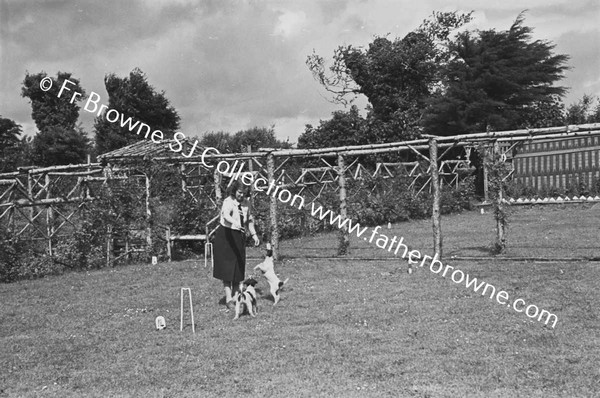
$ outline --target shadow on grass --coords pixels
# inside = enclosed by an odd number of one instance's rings
[[[465,247],[458,250],[455,250],[448,253],[448,255],[453,256],[457,256],[469,254],[472,252],[489,255],[493,255],[495,254],[491,247],[489,246],[474,246],[472,247]]]

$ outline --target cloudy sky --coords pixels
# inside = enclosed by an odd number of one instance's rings
[[[474,28],[506,30],[522,10],[527,9],[525,24],[534,28],[534,37],[555,42],[557,53],[569,54],[571,68],[562,84],[571,88],[564,102],[571,104],[585,93],[600,95],[600,1],[596,0],[409,0],[133,0],[111,1],[83,0],[0,0],[0,114],[21,124],[26,134],[36,133],[28,101],[20,96],[20,87],[26,72],[33,73],[44,71],[54,77],[58,71],[71,72],[89,94],[92,90],[102,97],[101,103],[109,103],[103,83],[104,76],[111,72],[123,77],[136,67],[141,67],[156,90],[163,91],[181,116],[181,130],[188,136],[198,136],[211,131],[234,132],[255,126],[263,127],[274,125],[278,138],[295,142],[307,123],[318,125],[320,119],[329,119],[332,111],[344,108],[328,101],[329,97],[314,79],[305,64],[307,56],[314,51],[330,60],[336,47],[343,44],[366,47],[375,36],[402,37],[415,28],[434,11],[475,11]],[[87,132],[92,132],[92,114],[82,110],[80,119]],[[364,107],[365,101],[359,98],[358,105]]]

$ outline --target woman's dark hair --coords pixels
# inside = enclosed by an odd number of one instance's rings
[[[249,195],[249,186],[246,185],[242,183],[242,181],[238,179],[239,180],[234,180],[231,184],[227,189],[228,196],[235,197],[235,192],[239,191],[243,192],[245,197]]]

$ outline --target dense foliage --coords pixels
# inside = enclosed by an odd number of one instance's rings
[[[364,226],[387,225],[388,222],[395,223],[415,219],[423,219],[431,216],[433,198],[427,189],[419,194],[409,187],[409,181],[405,177],[400,176],[392,178],[381,178],[358,180],[347,179],[347,218]],[[323,231],[334,231],[338,229],[337,225],[331,225],[329,215],[323,221],[311,216],[310,195],[304,194],[306,202],[303,210],[286,204],[278,203],[278,208],[280,235],[283,239],[312,234]],[[471,208],[471,202],[474,191],[474,179],[466,174],[461,176],[459,185],[451,187],[447,185],[442,185],[441,210],[442,214],[456,213]],[[337,192],[326,190],[315,203],[322,206],[324,211],[331,210],[335,218],[339,213],[339,197]],[[256,203],[259,232],[266,230],[268,220],[269,198],[261,195]]]
[[[89,153],[89,140],[84,131],[76,126],[80,110],[79,102],[85,98],[85,92],[77,78],[72,77],[71,73],[59,72],[56,78],[49,77],[44,71],[33,75],[27,73],[23,83],[22,96],[30,99],[32,110],[32,117],[39,131],[33,138],[30,149],[29,165],[45,166],[84,163]],[[50,90],[44,91],[39,85],[44,79],[53,81]],[[68,88],[63,91],[60,97],[58,95],[66,79],[74,84],[67,84]],[[74,97],[73,93],[81,93]]]
[[[521,14],[507,32],[491,30],[460,33],[456,39],[451,42],[451,50],[457,56],[444,67],[444,90],[431,101],[424,120],[425,131],[431,134],[442,135],[452,135],[482,132],[489,130],[498,131],[529,127],[539,116],[539,108],[551,106],[556,97],[564,94],[567,89],[553,85],[562,78],[566,67],[567,55],[553,55],[554,45],[544,41],[532,41],[530,36],[532,29],[523,25],[524,18]]]
[[[19,163],[21,141],[20,136],[22,132],[22,127],[12,120],[7,118],[0,117],[0,172],[12,171]]]
[[[144,72],[137,67],[127,77],[121,78],[112,73],[105,76],[104,82],[108,95],[108,108],[115,110],[127,120],[131,116],[133,123],[139,121],[148,125],[152,131],[159,130],[163,132],[165,138],[172,138],[175,132],[179,128],[180,118],[177,112],[166,97],[164,91],[158,92],[150,85]],[[128,124],[112,123],[106,120],[106,109],[103,114],[96,118],[94,126],[95,134],[95,142],[97,154],[102,154],[144,139],[143,135],[137,135],[138,128],[134,128],[130,133]],[[141,130],[144,135],[145,130]]]
[[[434,14],[415,30],[404,37],[391,40],[386,37],[376,36],[366,49],[350,45],[340,46],[335,50],[332,67],[326,68],[324,58],[316,54],[309,55],[306,63],[314,76],[333,97],[334,102],[346,104],[352,101],[359,94],[365,95],[369,101],[368,114],[366,118],[369,134],[360,136],[361,142],[386,142],[407,140],[417,137],[421,134],[420,122],[429,97],[438,89],[441,69],[451,55],[447,50],[450,32],[462,26],[471,20],[471,13],[441,12]],[[332,146],[339,146],[336,141]]]
[[[173,234],[201,234],[205,232],[206,223],[219,212],[208,196],[201,195],[197,201],[181,190],[181,181],[176,168],[150,162],[144,162],[130,165],[138,177],[131,177],[125,180],[114,179],[94,190],[95,199],[84,204],[81,212],[71,219],[70,232],[53,243],[54,256],[47,256],[45,243],[11,240],[4,230],[0,240],[0,281],[6,282],[18,279],[39,277],[72,269],[94,269],[106,266],[107,240],[110,236],[117,242],[136,238],[136,231],[140,231],[143,237],[148,228],[152,229],[153,245],[134,259],[148,261],[149,256],[164,256],[166,250],[165,227],[169,226]],[[391,179],[348,180],[348,218],[365,226],[372,226],[431,216],[431,195],[425,191],[418,195],[409,188],[407,181],[400,177]],[[310,194],[301,193],[306,202],[303,210],[278,202],[280,237],[284,239],[337,229],[326,220],[321,221],[310,216]],[[442,213],[458,212],[469,207],[472,193],[472,178],[464,177],[458,188],[444,186],[442,196]],[[270,197],[259,192],[254,198],[256,228],[262,242],[269,240]],[[326,210],[330,209],[335,215],[339,214],[339,199],[335,191],[326,191],[317,202]],[[199,243],[177,244],[173,258],[202,253],[203,247]],[[146,217],[145,200],[145,176],[152,176],[150,207],[153,215],[150,219]],[[114,255],[123,254],[123,247],[113,247]]]
[[[327,120],[321,120],[319,126],[315,127],[309,124],[305,126],[305,132],[298,138],[298,148],[322,148],[334,146],[359,145],[371,142],[365,120],[360,116],[358,108],[353,104],[348,112],[338,111],[334,112],[331,119]]]
[[[34,164],[40,166],[47,166],[67,164],[78,164],[85,163],[90,147],[90,141],[84,131],[79,128],[69,129],[59,126],[48,127],[37,134],[32,141],[32,150],[31,159]]]
[[[334,102],[348,104],[359,94],[365,95],[369,102],[364,118],[357,116],[358,110],[351,109],[347,112],[335,112],[331,121],[322,121],[318,128],[308,126],[298,142],[307,147],[314,147],[329,140],[329,146],[340,146],[349,143],[371,143],[401,141],[418,137],[423,133],[437,135],[453,135],[520,128],[543,127],[563,124],[564,108],[560,100],[566,89],[555,85],[563,78],[568,56],[553,53],[554,43],[531,39],[532,28],[524,26],[524,14],[519,15],[508,30],[465,30],[464,25],[471,20],[471,13],[446,12],[434,14],[417,28],[402,38],[375,37],[366,49],[349,45],[338,47],[334,53],[332,66],[326,69],[324,57],[314,54],[308,57],[307,64],[317,81],[332,94]],[[335,136],[340,119],[353,120],[356,126],[362,126],[358,135],[351,129],[346,134]]]
[[[22,93],[23,97],[29,98],[32,106],[32,117],[39,131],[43,131],[48,128],[60,126],[66,129],[74,129],[78,120],[80,109],[78,104],[85,96],[85,92],[77,78],[72,77],[72,73],[58,72],[56,79],[51,77],[52,83],[52,87],[47,91],[42,90],[40,84],[42,80],[49,77],[44,71],[33,75],[27,73],[23,82]],[[74,83],[69,85],[70,92],[64,91],[59,98],[58,95],[61,87],[66,79]],[[71,101],[73,92],[78,92],[82,96],[76,97],[74,101]]]
[[[248,129],[239,131],[232,135],[226,132],[216,132],[206,133],[200,140],[201,145],[207,147],[213,147],[217,149],[222,153],[235,153],[248,152],[249,146],[253,152],[261,148],[290,148],[291,145],[287,142],[281,141],[276,138],[274,127],[272,126],[268,128],[264,127],[255,127]]]
[[[600,123],[600,101],[598,101],[598,97],[591,95],[585,95],[577,102],[572,104],[567,108],[565,120],[567,124]]]

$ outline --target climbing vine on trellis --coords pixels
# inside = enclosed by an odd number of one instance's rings
[[[507,187],[507,180],[511,173],[512,167],[506,160],[506,155],[500,151],[497,142],[492,147],[481,144],[476,148],[486,171],[489,197],[491,201],[496,225],[496,238],[492,248],[493,254],[500,254],[506,249],[506,233],[508,226],[510,213],[504,199],[504,194]]]

